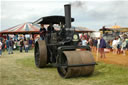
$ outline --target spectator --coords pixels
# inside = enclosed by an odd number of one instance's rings
[[[82,46],[86,46],[86,48],[84,49],[91,51],[90,44],[89,46],[89,41],[86,41],[88,40],[84,37],[82,37],[81,44]]]
[[[0,39],[0,57],[2,54],[2,41]]]
[[[8,54],[13,54],[13,46],[14,42],[13,42],[12,38],[11,38],[8,43],[9,43],[9,47]]]
[[[5,51],[5,40],[3,40],[2,43],[2,51]]]
[[[28,52],[28,39],[27,41],[25,38],[24,43],[25,52]]]
[[[16,45],[17,50],[20,50],[20,40],[17,40],[17,47]]]
[[[113,53],[116,54],[117,52],[117,47],[118,41],[117,43],[117,38],[115,38],[112,43]]]
[[[22,52],[24,44],[22,38],[20,41],[20,52]]]
[[[81,41],[83,36],[84,38],[84,33],[83,33],[81,34],[80,35],[80,36]]]
[[[111,52],[112,50],[111,43],[110,39],[106,44],[106,48],[108,48]]]
[[[128,37],[125,39],[126,43],[126,50],[128,50]]]
[[[9,42],[7,38],[6,41],[6,48],[8,52],[9,47],[9,43],[7,42]]]
[[[104,50],[105,47],[106,49],[106,43],[102,36],[101,35],[100,41],[100,45],[99,46],[100,50],[100,54],[101,56],[99,57],[103,58],[106,58]]]
[[[29,50],[33,48],[32,47],[33,42],[31,38],[29,41]]]
[[[125,55],[126,47],[126,43],[125,38],[122,43],[122,44],[121,48],[122,46],[121,50],[123,51],[123,55]]]
[[[92,52],[94,52],[94,38],[92,38],[92,44],[93,44],[92,48]]]
[[[17,43],[15,39],[14,42],[13,49],[16,50],[16,47]]]
[[[87,41],[84,36],[83,38],[82,36],[82,41],[81,39],[82,43],[82,46],[87,46]]]
[[[100,51],[99,47],[100,43],[100,38],[98,38],[97,41],[97,47],[98,53]]]
[[[89,38],[88,42],[89,40],[89,45],[92,51],[93,47],[93,40],[94,39],[90,38]]]
[[[97,38],[95,38],[93,43],[94,51],[95,52],[96,52],[97,44],[98,43]]]
[[[120,54],[121,52],[121,46],[122,42],[120,37],[118,37],[117,44],[117,54]]]

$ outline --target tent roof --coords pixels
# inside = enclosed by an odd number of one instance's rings
[[[7,29],[0,32],[0,34],[30,34],[28,33],[38,34],[39,33],[40,25],[36,24],[32,24],[31,22],[27,22],[27,23],[20,24],[13,27]],[[85,27],[73,27],[73,28],[70,29],[74,30],[74,28],[75,28],[75,31],[80,32],[94,32],[94,30],[91,30]],[[60,27],[55,25],[55,27],[54,25],[55,30],[60,30]]]
[[[85,27],[75,27],[75,30],[78,32],[94,32],[94,30],[89,29]]]
[[[13,33],[11,34],[18,33],[25,33],[38,32],[40,28],[40,26],[38,25],[34,25],[30,22],[28,22],[26,23],[20,24],[15,26],[2,31],[0,32],[4,34],[4,33],[6,34],[9,33],[7,34],[11,33],[9,34]]]

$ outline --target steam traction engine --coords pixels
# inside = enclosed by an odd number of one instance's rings
[[[38,40],[35,44],[35,53],[34,51],[35,58],[35,62],[36,66],[40,68],[45,67],[46,67],[47,64],[50,64],[56,67],[57,67],[58,73],[59,73],[61,77],[66,78],[80,76],[88,76],[92,74],[94,70],[95,64],[96,64],[94,60],[93,55],[88,51],[78,51],[75,49],[86,49],[86,47],[84,46],[79,46],[78,44],[80,41],[79,36],[77,32],[71,28],[71,22],[75,21],[74,20],[74,18],[71,18],[71,9],[70,5],[65,5],[65,16],[51,16],[43,17],[34,22],[34,23],[43,24],[58,24],[63,27],[58,31],[51,32],[46,34],[45,39],[46,40]]]

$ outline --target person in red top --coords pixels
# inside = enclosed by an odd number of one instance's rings
[[[87,39],[87,36],[85,35],[83,34],[85,33],[81,34],[80,38],[81,40],[84,36],[85,39]]]

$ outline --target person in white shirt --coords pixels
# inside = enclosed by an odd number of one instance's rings
[[[97,43],[97,49],[99,53],[99,48],[100,42],[100,38],[98,38]]]
[[[82,46],[87,46],[87,41],[84,36],[83,38],[82,36],[82,41],[81,39],[82,43]]]
[[[117,48],[118,42],[117,38],[115,38],[112,43],[112,45],[113,53],[116,54],[117,52]]]
[[[123,51],[123,55],[127,55],[125,54],[126,48],[126,40],[124,39],[121,46],[121,50]]]
[[[0,39],[0,57],[2,54],[2,41]]]

